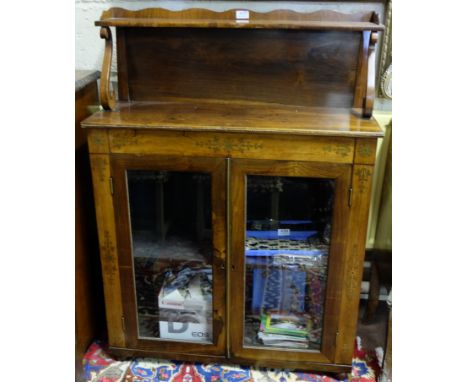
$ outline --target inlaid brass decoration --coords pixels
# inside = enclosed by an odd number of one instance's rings
[[[100,133],[93,133],[91,136],[92,140],[94,145],[99,146],[103,145],[106,142],[103,139],[102,134]]]
[[[367,168],[360,168],[356,170],[356,173],[358,177],[359,187],[359,192],[362,193],[364,192],[365,186],[369,179],[372,174],[371,170]]]
[[[351,150],[351,146],[347,144],[338,143],[338,144],[331,145],[327,145],[323,147],[323,151],[330,153],[334,152],[336,154],[342,157],[346,157],[350,154]]]
[[[108,280],[110,284],[114,284],[116,273],[117,275],[117,267],[115,263],[115,247],[110,238],[110,234],[107,229],[104,233],[104,241],[101,246],[101,254],[103,261],[104,272],[108,275]]]
[[[360,287],[360,279],[357,277],[359,265],[359,261],[358,246],[355,244],[352,249],[352,258],[350,266],[348,273],[348,280],[346,290],[348,297],[351,301],[356,294],[356,288]]]
[[[195,145],[199,147],[207,148],[216,154],[222,151],[232,152],[230,151],[237,151],[241,153],[244,153],[248,151],[263,149],[263,145],[259,143],[253,143],[243,138],[239,138],[236,142],[228,138],[220,139],[219,137],[215,137],[209,140],[199,141],[195,141]]]
[[[371,155],[372,154],[372,150],[370,145],[368,144],[360,144],[362,145],[358,145],[358,151],[361,156],[367,157]]]

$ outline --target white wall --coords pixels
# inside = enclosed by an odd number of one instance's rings
[[[213,1],[191,0],[162,0],[156,1],[140,0],[136,1],[110,0],[75,0],[75,69],[100,70],[102,59],[104,43],[99,37],[99,28],[94,26],[94,21],[98,20],[103,10],[113,7],[120,7],[130,9],[140,9],[154,7],[160,7],[172,10],[177,10],[189,8],[206,8],[218,11],[222,11],[234,8],[245,8],[255,11],[270,11],[276,9],[291,9],[297,11],[313,11],[319,9],[327,9],[350,13],[371,10],[377,11],[380,15],[381,20],[383,20],[384,5],[380,2],[336,2],[260,1]],[[114,41],[115,43],[115,31],[113,31]],[[115,62],[112,70],[115,71]]]

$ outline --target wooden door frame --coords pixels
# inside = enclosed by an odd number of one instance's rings
[[[163,354],[173,355],[190,354],[221,356],[226,355],[226,309],[225,305],[226,295],[226,272],[225,267],[226,253],[226,161],[222,158],[209,158],[151,155],[126,155],[112,154],[111,159],[111,172],[114,192],[113,199],[116,220],[117,242],[117,248],[119,263],[119,272],[122,289],[123,325],[125,336],[126,347],[141,350],[150,350]],[[129,205],[126,171],[131,169],[138,170],[202,172],[211,174],[212,223],[213,235],[213,256],[212,260],[213,276],[213,344],[207,344],[192,342],[173,341],[162,339],[140,339],[138,336],[136,298],[130,224]]]
[[[332,164],[309,162],[238,159],[232,159],[230,173],[231,194],[230,199],[231,222],[229,227],[231,240],[230,278],[231,282],[229,314],[230,328],[230,343],[232,355],[237,359],[264,361],[328,363],[334,363],[336,358],[336,343],[340,328],[341,317],[346,313],[340,310],[340,305],[345,287],[344,268],[343,264],[346,254],[346,241],[350,216],[349,193],[351,181],[352,165],[346,164]],[[316,352],[292,349],[283,350],[243,346],[244,317],[245,273],[244,255],[246,207],[246,175],[259,175],[325,178],[335,180],[335,196],[333,212],[332,234],[328,267],[327,285],[324,314],[324,324],[321,350]]]

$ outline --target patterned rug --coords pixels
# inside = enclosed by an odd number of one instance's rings
[[[317,374],[275,369],[251,368],[239,366],[216,364],[192,364],[180,362],[146,358],[140,358],[122,361],[116,361],[107,354],[104,346],[95,341],[90,347],[84,357],[83,362],[87,382],[217,382],[332,382],[337,381],[331,377]],[[364,351],[359,344],[361,339],[357,338],[352,372],[346,382],[376,382],[380,370],[375,351]]]

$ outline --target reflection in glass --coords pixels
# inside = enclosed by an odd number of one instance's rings
[[[245,250],[246,278],[244,345],[269,348],[286,348],[312,350],[319,350],[321,343],[328,257],[330,241],[332,213],[335,185],[333,180],[322,179],[284,177],[247,176],[247,218]]]
[[[131,170],[127,172],[134,269],[139,337],[153,339],[157,338],[169,340],[212,343],[212,265],[211,194],[211,178],[210,174],[176,172]]]

